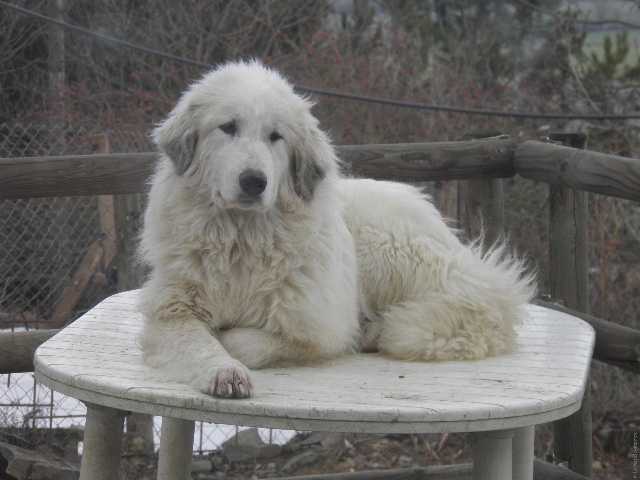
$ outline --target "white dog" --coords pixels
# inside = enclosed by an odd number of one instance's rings
[[[519,308],[533,296],[532,278],[522,275],[522,266],[496,249],[483,257],[475,249],[463,246],[425,196],[411,186],[389,182],[340,179],[335,152],[310,111],[311,104],[294,93],[291,85],[276,73],[255,62],[228,64],[208,74],[186,92],[169,116],[154,132],[161,157],[151,190],[141,245],[141,256],[153,269],[142,291],[142,309],[147,319],[141,342],[146,363],[166,370],[171,377],[221,397],[249,397],[252,391],[249,369],[320,361],[356,351],[360,345],[366,351],[378,349],[398,358],[413,360],[475,359],[510,350]]]

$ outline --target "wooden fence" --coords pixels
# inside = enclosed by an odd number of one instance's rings
[[[631,159],[584,150],[586,139],[582,134],[556,134],[550,136],[551,142],[528,141],[519,146],[512,140],[502,137],[457,142],[336,147],[338,155],[343,161],[346,172],[356,176],[403,181],[465,180],[467,184],[467,213],[472,236],[484,226],[487,240],[498,238],[504,231],[504,199],[502,179],[518,175],[533,180],[551,185],[550,215],[551,302],[537,301],[540,305],[569,312],[589,322],[597,332],[594,359],[640,374],[640,331],[614,324],[588,315],[587,191],[640,202],[640,160]],[[154,153],[72,156],[11,159],[0,159],[0,199],[92,195],[117,195],[146,192],[156,158]],[[555,456],[557,461],[568,461],[570,469],[588,477],[592,476],[591,421],[590,393],[588,388],[581,410],[570,417],[555,423]],[[16,334],[0,334],[0,374],[29,370],[33,350],[52,333],[39,331]]]

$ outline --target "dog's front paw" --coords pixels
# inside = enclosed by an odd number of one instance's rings
[[[215,371],[211,384],[210,393],[216,396],[226,398],[246,398],[252,396],[252,386],[248,370],[244,366],[232,365],[222,367]]]

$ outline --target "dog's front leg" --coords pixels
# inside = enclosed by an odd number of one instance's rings
[[[216,396],[230,398],[246,398],[252,395],[252,386],[248,369],[239,361],[231,357],[202,320],[184,312],[177,316],[170,315],[172,309],[157,310],[157,315],[148,317],[140,340],[144,359],[147,364],[162,369],[174,380],[190,384],[199,390]]]

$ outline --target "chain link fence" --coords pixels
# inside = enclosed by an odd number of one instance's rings
[[[94,243],[113,236],[112,223],[104,223],[113,213],[110,205],[101,203],[99,197],[86,196],[8,200],[0,201],[0,321],[4,328],[35,326],[47,322],[57,313],[67,313],[70,320],[76,318],[105,297],[104,281],[98,275],[87,284],[76,304],[61,312],[56,309]],[[0,125],[0,158],[92,154],[92,135],[106,133],[109,139],[111,153],[152,151],[153,147],[147,132],[123,131],[99,132],[83,128],[36,125]]]
[[[115,291],[112,266],[115,254],[115,234],[113,224],[113,202],[110,196],[88,196],[8,200],[0,200],[0,330],[9,331],[46,328],[53,323],[63,324],[80,316]],[[0,439],[26,447],[45,446],[60,454],[76,454],[82,450],[82,431],[86,409],[81,402],[53,391],[36,382],[33,373],[0,375]],[[29,124],[0,124],[0,158],[92,154],[96,148],[93,136],[107,134],[110,153],[145,152],[155,150],[147,131],[122,131]],[[194,452],[202,453],[217,449],[222,443],[237,433],[238,427],[199,423],[194,438]],[[264,430],[259,431],[264,441],[272,443],[285,443],[294,432]],[[154,428],[157,445],[161,419],[155,418]]]

